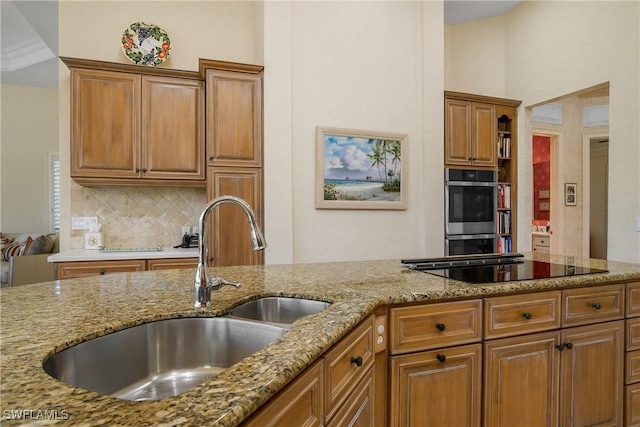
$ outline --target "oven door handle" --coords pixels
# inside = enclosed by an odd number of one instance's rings
[[[479,187],[497,187],[498,184],[495,182],[489,182],[467,181],[446,181],[445,184],[447,186],[463,186],[467,187],[474,186]]]
[[[498,234],[467,234],[465,235],[446,235],[445,238],[447,240],[461,240],[482,239],[491,239],[498,238]]]

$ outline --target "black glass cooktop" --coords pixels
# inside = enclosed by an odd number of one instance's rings
[[[479,265],[479,257],[472,257],[471,265],[460,265],[463,258],[456,258],[452,267],[450,262],[446,262],[439,258],[437,262],[424,262],[429,260],[421,260],[417,262],[406,263],[408,267],[438,276],[475,284],[515,281],[563,277],[608,272],[604,270],[580,266],[522,259],[522,255],[518,254],[511,258],[488,258]]]

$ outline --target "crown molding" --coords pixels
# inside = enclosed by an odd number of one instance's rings
[[[23,68],[57,57],[42,39],[37,36],[16,43],[4,49],[1,54],[0,69],[2,71],[12,72]]]

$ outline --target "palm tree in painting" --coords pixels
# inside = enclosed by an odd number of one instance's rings
[[[380,179],[382,181],[381,165],[385,164],[385,181],[386,179],[386,153],[382,144],[382,140],[369,139],[369,144],[373,143],[372,152],[366,155],[373,161],[370,167],[377,167]]]
[[[390,141],[388,152],[392,157],[391,162],[394,167],[393,172],[393,177],[397,176],[397,167],[400,162],[401,158],[401,145],[400,141]],[[399,182],[399,178],[398,179]]]

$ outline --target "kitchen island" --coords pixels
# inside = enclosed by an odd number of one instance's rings
[[[577,265],[609,270],[605,273],[559,278],[473,285],[408,269],[396,260],[215,268],[211,273],[243,284],[240,288],[224,288],[213,293],[211,307],[196,311],[193,307],[193,269],[152,271],[57,281],[4,289],[0,292],[1,314],[1,406],[4,425],[16,425],[39,420],[57,421],[60,425],[203,425],[234,426],[239,424],[321,356],[377,307],[416,302],[445,301],[598,285],[602,283],[640,282],[640,265],[574,258],[570,260]],[[70,386],[54,379],[44,372],[41,363],[51,355],[75,344],[135,325],[162,319],[199,316],[222,316],[241,303],[263,296],[285,296],[311,298],[333,303],[324,312],[298,319],[284,336],[253,355],[183,394],[159,401],[126,401]],[[564,263],[568,261],[565,257],[532,252],[524,258]]]

